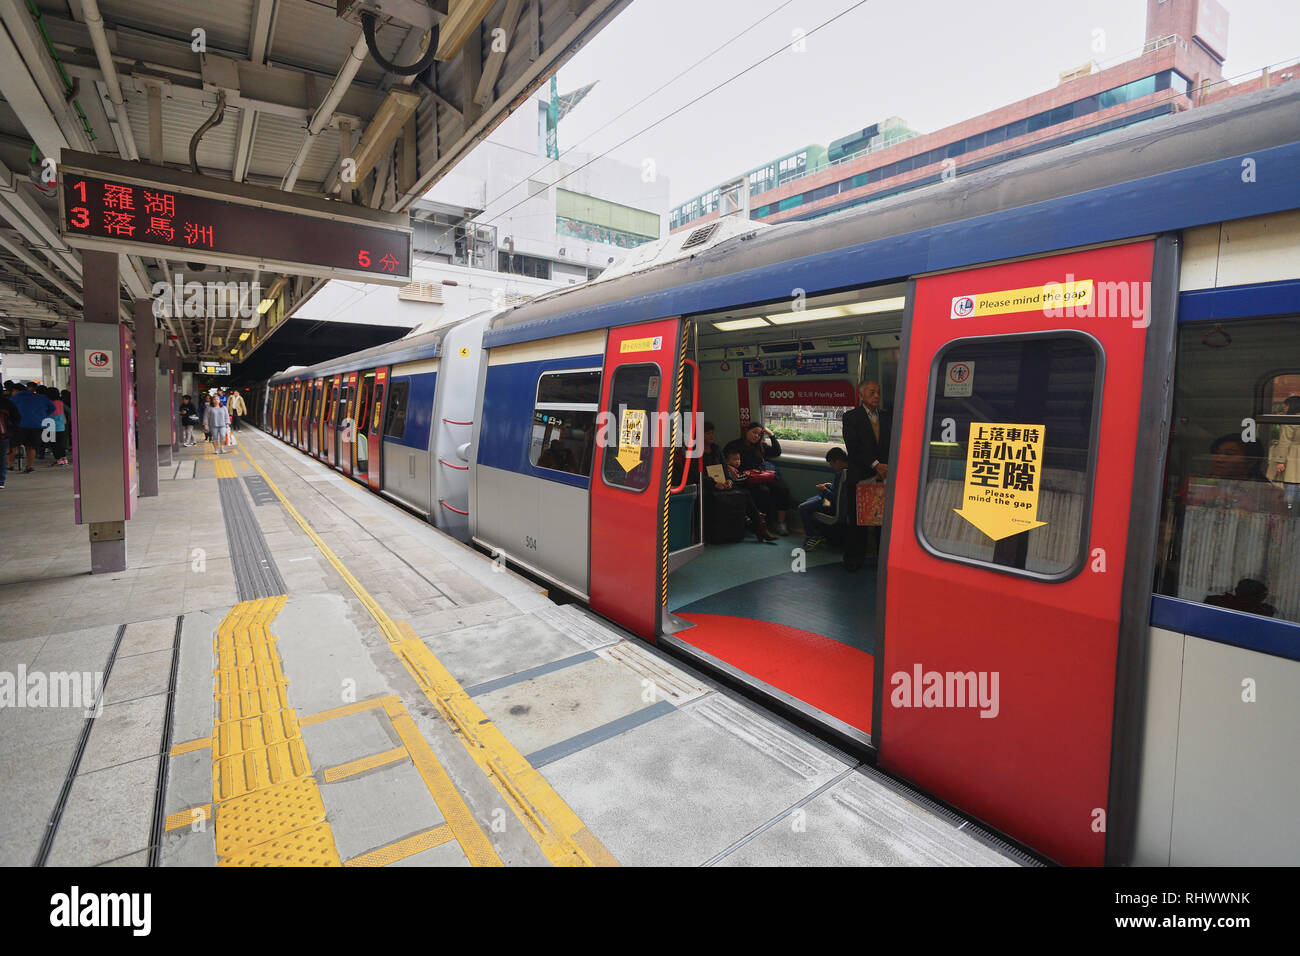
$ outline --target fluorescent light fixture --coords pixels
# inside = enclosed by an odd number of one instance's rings
[[[901,311],[907,302],[904,296],[895,297],[791,312],[767,316],[768,321],[775,325],[792,324],[822,319]]]
[[[263,315],[274,305],[274,299],[270,298],[263,298],[259,304],[258,309],[258,314]]]
[[[716,322],[713,323],[714,327],[721,331],[732,331],[762,327],[766,327],[768,323],[765,318],[759,316],[755,317]]]
[[[239,341],[241,342],[245,341],[250,338],[251,332],[242,332],[239,337]]]

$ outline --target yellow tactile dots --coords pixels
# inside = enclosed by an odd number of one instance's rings
[[[213,646],[218,665],[214,673],[215,722],[211,742],[212,755],[214,828],[219,866],[341,866],[318,787],[311,770],[296,713],[289,707],[288,686],[269,625],[285,604],[285,595],[236,604],[220,625]]]

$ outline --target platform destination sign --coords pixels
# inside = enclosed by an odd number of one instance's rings
[[[69,339],[60,337],[48,337],[26,336],[26,351],[31,352],[64,353],[69,353],[70,349]]]
[[[329,278],[349,278],[388,284],[405,284],[411,281],[411,230],[407,216],[191,174],[183,171],[67,151],[60,169],[60,234],[71,246],[124,253],[168,256],[179,261],[273,270]]]
[[[199,362],[199,374],[213,376],[227,376],[231,374],[231,366],[229,362],[218,363],[216,362]]]

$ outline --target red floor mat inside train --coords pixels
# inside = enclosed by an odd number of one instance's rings
[[[854,727],[871,733],[874,656],[835,639],[785,625],[728,615],[678,611],[675,615],[696,625],[676,633],[675,637],[790,695]]]

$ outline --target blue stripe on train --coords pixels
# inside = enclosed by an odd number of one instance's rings
[[[603,353],[589,356],[489,366],[486,377],[482,419],[484,426],[479,433],[477,462],[483,465],[587,489],[589,485],[589,477],[536,468],[529,459],[534,409],[539,377],[545,371],[603,367]]]

